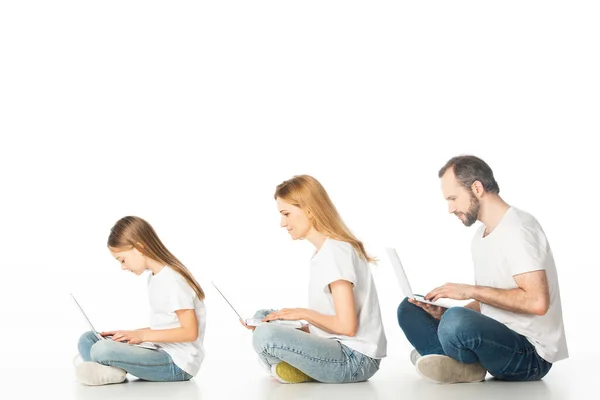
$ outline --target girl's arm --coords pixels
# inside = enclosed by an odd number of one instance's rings
[[[143,341],[154,342],[191,342],[197,340],[198,336],[198,325],[195,310],[191,309],[179,310],[175,311],[179,320],[181,327],[161,330],[157,330],[147,329],[143,331]]]
[[[105,336],[113,336],[117,331],[102,331],[104,332],[100,332],[100,335],[104,337]],[[149,327],[146,327],[137,329],[135,330],[140,331],[150,329]]]
[[[143,342],[191,342],[196,340],[199,334],[198,329],[198,325],[195,310],[191,309],[184,309],[175,311],[181,326],[177,328],[158,330],[154,330],[147,328],[141,330],[125,331],[118,331],[114,333],[112,340],[117,341],[125,341],[131,344],[137,344]]]

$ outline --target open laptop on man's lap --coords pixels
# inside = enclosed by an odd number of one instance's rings
[[[392,265],[402,291],[403,295],[411,299],[424,303],[445,308],[453,307],[457,305],[443,299],[434,302],[426,300],[422,295],[414,294],[412,290],[406,274],[399,257],[395,249],[390,247],[386,247],[385,250]]]

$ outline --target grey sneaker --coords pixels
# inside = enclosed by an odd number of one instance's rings
[[[410,354],[410,359],[413,365],[416,365],[417,360],[421,357],[421,356],[416,349],[413,349]]]
[[[427,355],[419,358],[416,362],[416,369],[418,373],[426,379],[435,383],[447,384],[458,383],[465,383],[480,382],[485,379],[487,372],[485,368],[479,363],[465,364],[444,355]]]

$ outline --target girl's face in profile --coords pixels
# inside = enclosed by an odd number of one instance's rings
[[[143,254],[134,247],[134,248],[127,250],[122,250],[114,249],[110,248],[111,255],[121,264],[121,269],[126,270],[132,272],[137,275],[141,275],[147,268],[146,264],[146,260]]]

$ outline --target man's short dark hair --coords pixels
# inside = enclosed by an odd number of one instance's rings
[[[481,159],[471,155],[463,155],[451,158],[440,170],[438,175],[440,179],[445,174],[448,169],[452,168],[456,177],[460,184],[468,190],[471,190],[472,184],[476,181],[480,182],[486,192],[498,194],[500,190],[499,186],[494,177],[491,169],[488,164]]]

